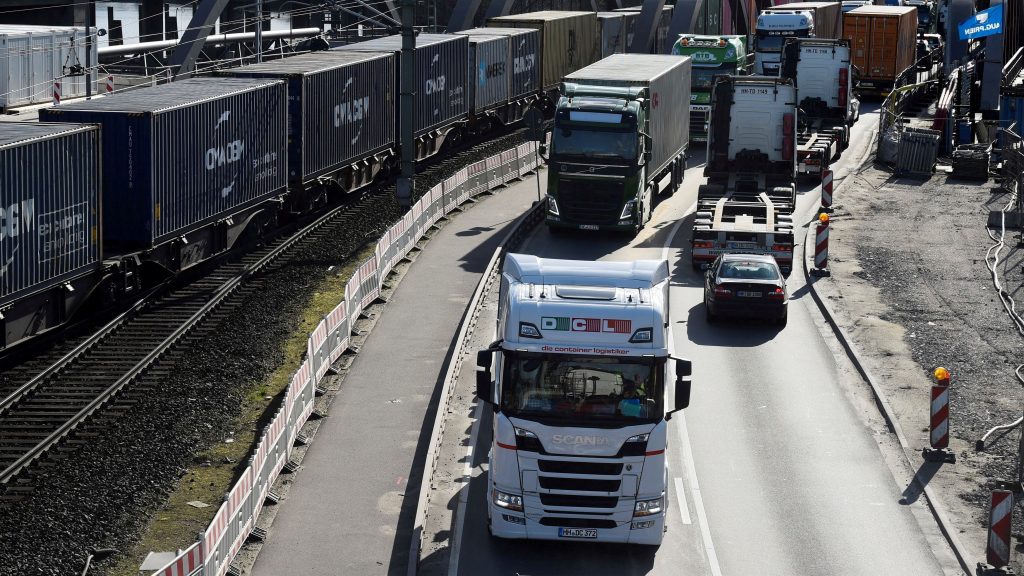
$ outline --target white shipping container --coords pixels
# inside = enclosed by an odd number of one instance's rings
[[[23,105],[51,102],[53,97],[53,83],[56,78],[61,78],[63,99],[84,96],[86,89],[86,76],[65,77],[65,67],[76,63],[85,66],[85,27],[59,27],[0,24],[0,110]],[[95,66],[97,59],[98,43],[93,41],[90,62]],[[95,83],[96,76],[94,72],[89,75]]]

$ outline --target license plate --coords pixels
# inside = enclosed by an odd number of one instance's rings
[[[727,248],[732,249],[752,249],[757,247],[757,244],[753,242],[727,242]]]
[[[570,528],[559,528],[559,536],[566,538],[597,538],[598,534],[596,529]]]
[[[744,291],[738,291],[737,294],[739,297],[758,298],[762,296],[762,292]]]
[[[597,225],[584,224],[580,224],[578,229],[585,230],[599,230],[599,226]]]

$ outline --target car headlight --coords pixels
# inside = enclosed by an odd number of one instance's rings
[[[638,517],[659,514],[663,511],[664,497],[659,497],[659,498],[647,500],[640,500],[636,501],[634,511],[634,517]]]
[[[548,210],[551,214],[556,215],[560,215],[558,205],[556,200],[553,196],[549,195],[547,197],[548,206]]]
[[[626,219],[632,217],[633,215],[636,204],[636,199],[629,201],[625,204],[620,216],[620,219]]]
[[[493,490],[493,503],[499,507],[513,511],[523,512],[523,503],[521,495],[515,495],[503,492],[497,490]]]

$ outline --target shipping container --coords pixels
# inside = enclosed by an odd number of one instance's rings
[[[786,11],[797,10],[811,12],[813,17],[814,25],[813,37],[827,39],[842,39],[843,19],[842,6],[841,2],[791,2],[779,8]]]
[[[1004,15],[1003,22],[1004,26],[1003,39],[1003,62],[1009,62],[1016,50],[1024,46],[1024,3],[1020,0],[1004,0],[1003,5]]]
[[[487,27],[533,28],[540,31],[541,89],[545,91],[556,89],[561,81],[566,75],[599,60],[599,33],[596,12],[542,11],[531,13],[493,18],[488,21]]]
[[[509,36],[494,36],[470,35],[470,79],[468,83],[470,108],[471,113],[475,115],[505,104],[509,101]]]
[[[18,25],[0,24],[0,110],[31,104],[51,102],[53,98],[55,79],[61,78],[61,97],[65,99],[86,95],[86,76],[69,76],[70,68],[75,65],[86,66],[85,28]],[[97,63],[97,45],[93,43],[91,49],[91,63]],[[96,76],[94,70],[89,76],[95,84]]]
[[[397,57],[391,52],[363,52],[323,51],[220,71],[221,76],[260,78],[279,78],[288,81],[289,148],[288,161],[289,182],[294,187],[301,186],[394,146],[396,135],[394,106],[397,99],[396,78]]]
[[[654,43],[651,49],[651,53],[666,54],[670,52],[671,44],[666,45],[673,9],[673,5],[665,5],[662,10],[662,14],[656,26]],[[642,10],[641,6],[615,9],[615,12],[628,13],[636,13],[638,18]],[[625,47],[628,51],[629,46]]]
[[[414,134],[419,136],[437,128],[449,125],[464,119],[469,111],[467,78],[469,62],[469,39],[466,35],[430,34],[420,34],[416,36],[415,65],[415,107]],[[393,35],[333,48],[339,51],[382,52],[401,53],[402,39],[400,35]],[[399,110],[399,103],[396,98],[395,107],[396,118]]]
[[[513,100],[529,95],[535,94],[539,89],[539,30],[524,28],[491,28],[476,28],[462,31],[455,33],[468,36],[481,35],[488,36],[497,35],[509,37],[509,58],[508,69],[512,71],[508,76],[510,81],[509,98]]]
[[[639,12],[622,12],[623,19],[624,39],[623,50],[627,51],[631,45],[634,37],[639,16]]]
[[[689,136],[689,109],[691,86],[691,59],[687,56],[628,54],[612,56],[567,76],[564,81],[584,85],[595,85],[621,87],[640,87],[648,89],[651,106],[648,121],[653,147],[653,156],[648,165],[650,177],[656,175],[687,148]]]
[[[287,183],[287,93],[284,81],[235,78],[196,78],[135,90],[111,97],[82,101],[40,110],[40,120],[101,124],[102,128],[103,188],[104,219],[102,229],[106,251],[129,249],[146,250],[220,220],[282,193]]]
[[[623,14],[615,12],[598,12],[597,15],[601,36],[600,44],[601,46],[601,58],[605,58],[613,54],[625,52],[625,37],[623,25]]]
[[[0,306],[95,270],[100,259],[101,185],[99,127],[89,125],[0,122],[0,210],[3,233],[0,239],[3,260],[0,264]]]
[[[860,70],[860,85],[862,89],[885,90],[892,88],[901,73],[915,63],[916,56],[917,12],[915,7],[875,6],[868,5],[857,8],[844,14],[844,37],[851,40],[852,62]]]

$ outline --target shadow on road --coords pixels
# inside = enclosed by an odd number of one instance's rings
[[[782,329],[774,323],[757,319],[738,318],[734,319],[721,319],[710,325],[707,321],[703,302],[690,308],[686,321],[688,339],[695,344],[706,346],[715,346],[731,348],[754,347],[765,343],[775,338]]]
[[[939,470],[942,466],[942,462],[933,462],[925,461],[917,471],[914,478],[903,492],[901,497],[898,502],[902,505],[909,505],[915,503],[923,492],[926,486]]]

